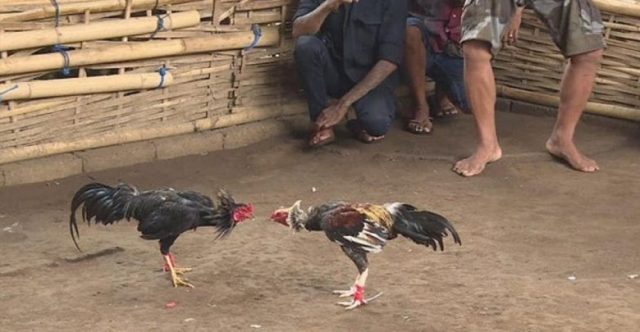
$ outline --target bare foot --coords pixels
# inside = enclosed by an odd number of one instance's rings
[[[565,161],[573,168],[579,171],[586,172],[594,172],[600,169],[595,161],[582,154],[577,148],[573,142],[563,143],[556,139],[550,138],[546,143],[546,150],[552,155]]]
[[[488,148],[478,147],[474,154],[467,158],[457,161],[452,170],[462,176],[469,177],[474,176],[480,174],[485,168],[486,164],[499,160],[502,156],[502,152],[499,146],[492,148]]]

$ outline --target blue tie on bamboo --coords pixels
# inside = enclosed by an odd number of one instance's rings
[[[17,84],[3,91],[0,91],[0,104],[3,100],[3,95],[13,90],[18,89],[19,86]]]
[[[160,82],[156,89],[164,87],[165,77],[168,72],[168,67],[167,69],[165,65],[158,70],[160,77]]]
[[[257,24],[252,24],[251,29],[254,34],[254,39],[250,46],[244,49],[244,52],[246,52],[256,47],[260,40],[262,35],[262,32],[260,26]]]
[[[69,76],[70,72],[70,67],[69,69],[70,61],[68,52],[66,52],[70,49],[58,43],[53,46],[52,50],[61,53],[64,61],[62,72],[63,76]],[[55,9],[55,27],[58,28],[60,24],[60,8],[57,0],[51,0],[53,5]]]

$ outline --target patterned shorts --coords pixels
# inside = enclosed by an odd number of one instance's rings
[[[502,35],[509,24],[518,4],[524,3],[535,11],[538,16],[549,28],[552,39],[564,56],[568,57],[599,49],[605,48],[606,44],[603,37],[604,27],[599,10],[590,0],[466,0],[462,20],[462,42],[473,40],[485,41],[491,43],[491,50],[494,55],[502,48]]]

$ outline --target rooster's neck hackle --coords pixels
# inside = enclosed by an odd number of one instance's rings
[[[308,215],[300,206],[301,201],[297,201],[291,208],[289,212],[288,219],[288,223],[293,231],[298,232],[305,228],[307,222],[309,217]]]

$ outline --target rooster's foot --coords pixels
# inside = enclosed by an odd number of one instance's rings
[[[355,287],[352,286],[349,290],[335,290],[331,293],[339,295],[339,297],[349,297],[354,295],[356,290]]]
[[[192,268],[187,268],[175,267],[174,270],[176,274],[181,275],[187,272],[193,271],[192,270]]]
[[[339,302],[336,304],[340,305],[345,306],[345,310],[351,310],[362,305],[366,304],[366,301],[362,300],[353,300],[355,301],[347,302]]]
[[[351,310],[363,305],[364,305],[374,300],[383,294],[382,292],[381,292],[370,298],[366,299],[355,299],[355,297],[352,301],[348,302],[339,302],[336,304],[340,305],[345,306],[345,310]]]
[[[174,287],[183,286],[193,288],[195,287],[185,279],[181,277],[182,274],[191,270],[190,268],[175,268],[175,261],[173,255],[169,254],[164,256],[165,262],[165,267],[169,270],[172,281]]]
[[[172,280],[174,287],[182,286],[192,288],[194,288],[194,286],[185,279],[180,277],[177,273],[173,274],[172,272]]]

